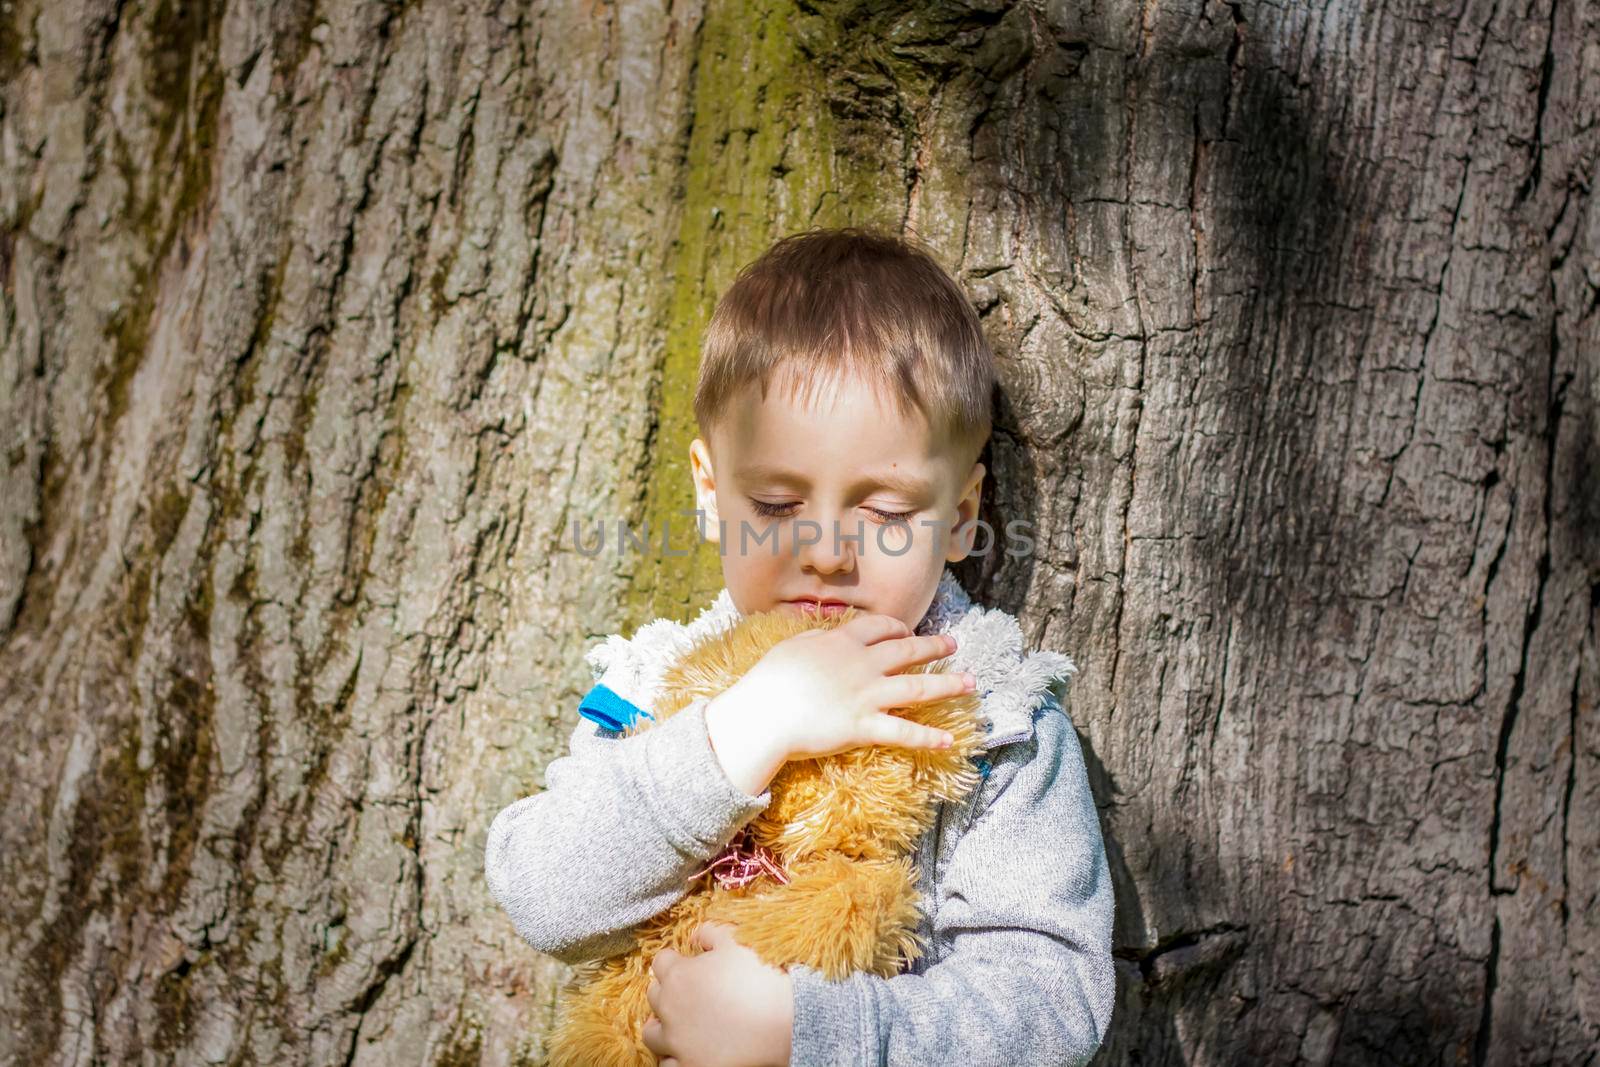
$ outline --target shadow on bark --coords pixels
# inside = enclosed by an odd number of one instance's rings
[[[1196,197],[1209,234],[1233,235],[1237,253],[1225,265],[1252,280],[1231,335],[1202,320],[1188,333],[1142,337],[1143,346],[1165,345],[1175,364],[1215,394],[1223,456],[1200,470],[1138,471],[1139,478],[1171,476],[1180,496],[1171,511],[1189,522],[1184,573],[1200,580],[1200,596],[1246,629],[1240,645],[1281,664],[1295,662],[1293,623],[1339,593],[1337,577],[1377,552],[1379,531],[1339,519],[1343,455],[1322,446],[1329,420],[1353,419],[1356,390],[1323,388],[1336,369],[1352,380],[1359,369],[1327,366],[1332,345],[1318,329],[1351,311],[1318,304],[1336,276],[1365,278],[1373,267],[1365,222],[1377,201],[1372,190],[1342,183],[1323,117],[1275,73],[1245,68],[1223,108],[1223,141],[1202,126],[1203,101],[1194,105]],[[1277,937],[1295,928],[1296,915],[1270,862],[1257,871],[1225,870],[1213,828],[1160,821],[1161,804],[1143,806],[1158,822],[1138,829],[1139,849],[1160,873],[1141,884],[1130,869],[1112,810],[1132,812],[1087,738],[1080,736],[1098,804],[1117,898],[1116,949],[1119,988],[1115,1020],[1099,1062],[1155,1065],[1230,1061],[1252,1044],[1266,1057],[1295,1056],[1299,1039],[1276,1021],[1257,1033],[1239,1024],[1267,996],[1292,983],[1272,970]],[[1158,87],[1185,84],[1196,56],[1156,51],[1138,61],[1134,122],[1151,121],[1168,105]],[[1101,115],[1050,115],[1065,93],[1031,94],[1026,128],[1076,132],[1110,129],[1127,101],[1117,92],[1098,96]],[[1068,200],[1072,189],[1094,180],[1062,181],[1052,152],[1029,152],[1030,185]],[[1122,165],[1111,153],[1123,145],[1091,134],[1087,144],[1063,144],[1079,172]],[[1025,484],[1009,493],[1010,514],[998,515],[987,492],[982,516],[999,530],[1013,517],[1034,522],[1039,489]],[[1460,1029],[1408,1014],[1390,1021],[1423,1044]],[[1259,711],[1229,706],[1198,708],[1185,728],[1203,738],[1222,714],[1257,718]],[[1018,449],[1010,400],[999,397],[995,422],[1002,449]],[[969,587],[988,588],[995,563],[969,560],[960,574]],[[1012,563],[1004,587],[1026,590],[1034,559]],[[998,475],[1027,479],[1031,464],[1000,454]],[[1061,218],[1067,203],[1041,203],[1040,216]],[[1186,779],[1193,794],[1217,788],[1214,782]],[[1283,410],[1304,411],[1304,417],[1280,418]],[[1245,803],[1219,793],[1216,803]]]

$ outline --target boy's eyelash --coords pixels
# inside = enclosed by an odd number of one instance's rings
[[[750,498],[750,502],[755,511],[759,514],[766,517],[779,517],[790,508],[797,506],[793,503],[783,504],[775,504]],[[869,507],[868,510],[889,522],[906,521],[915,511],[895,512]]]

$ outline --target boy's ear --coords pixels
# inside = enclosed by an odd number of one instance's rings
[[[715,476],[708,447],[702,438],[696,437],[690,444],[690,464],[695,496],[695,507],[702,512],[702,527],[700,532],[702,539],[715,543],[720,539],[720,520],[717,509]]]
[[[960,562],[970,554],[974,531],[969,525],[977,518],[981,500],[981,492],[986,469],[980,461],[974,465],[957,503],[957,514],[946,559],[950,562]]]

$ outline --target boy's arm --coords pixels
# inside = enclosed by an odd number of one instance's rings
[[[556,758],[546,770],[546,789],[503,808],[489,828],[485,857],[486,876],[492,894],[509,915],[518,933],[538,950],[570,964],[605,958],[633,947],[633,929],[686,895],[689,877],[716,856],[740,828],[771,802],[770,790],[751,797],[729,780],[710,744],[704,720],[705,698],[641,732],[626,737],[583,719],[572,733],[570,754]]]
[[[834,983],[806,965],[790,965],[794,996],[790,1067],[903,1067],[939,1062],[959,1063],[966,1067],[1086,1064],[1100,1045],[1110,1020],[1115,986],[1110,944],[1114,897],[1096,811],[1074,727],[1053,695],[1036,713],[1035,742],[1005,749],[991,772],[996,792],[952,849],[932,924],[935,937],[951,941],[950,954],[921,974],[908,973],[886,978],[861,972]]]

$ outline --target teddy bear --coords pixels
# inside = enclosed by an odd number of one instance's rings
[[[769,805],[748,822],[713,861],[690,878],[685,897],[635,928],[636,946],[620,955],[579,965],[560,991],[547,1050],[551,1067],[655,1067],[658,1058],[641,1041],[641,1028],[652,1012],[646,996],[651,960],[664,948],[695,956],[694,931],[706,921],[737,926],[737,939],[773,967],[802,962],[835,981],[860,971],[891,978],[923,953],[917,871],[911,859],[917,842],[936,817],[938,803],[963,801],[981,779],[972,759],[981,745],[980,699],[972,693],[886,710],[951,734],[954,742],[942,750],[871,744],[824,757],[790,760],[772,777]],[[842,626],[861,613],[852,606],[835,615],[817,616],[775,610],[750,614],[698,640],[666,670],[653,710],[625,728],[628,735],[653,727],[700,698],[712,698],[731,687],[776,644],[809,629]],[[909,666],[902,673],[945,671],[948,659]]]

